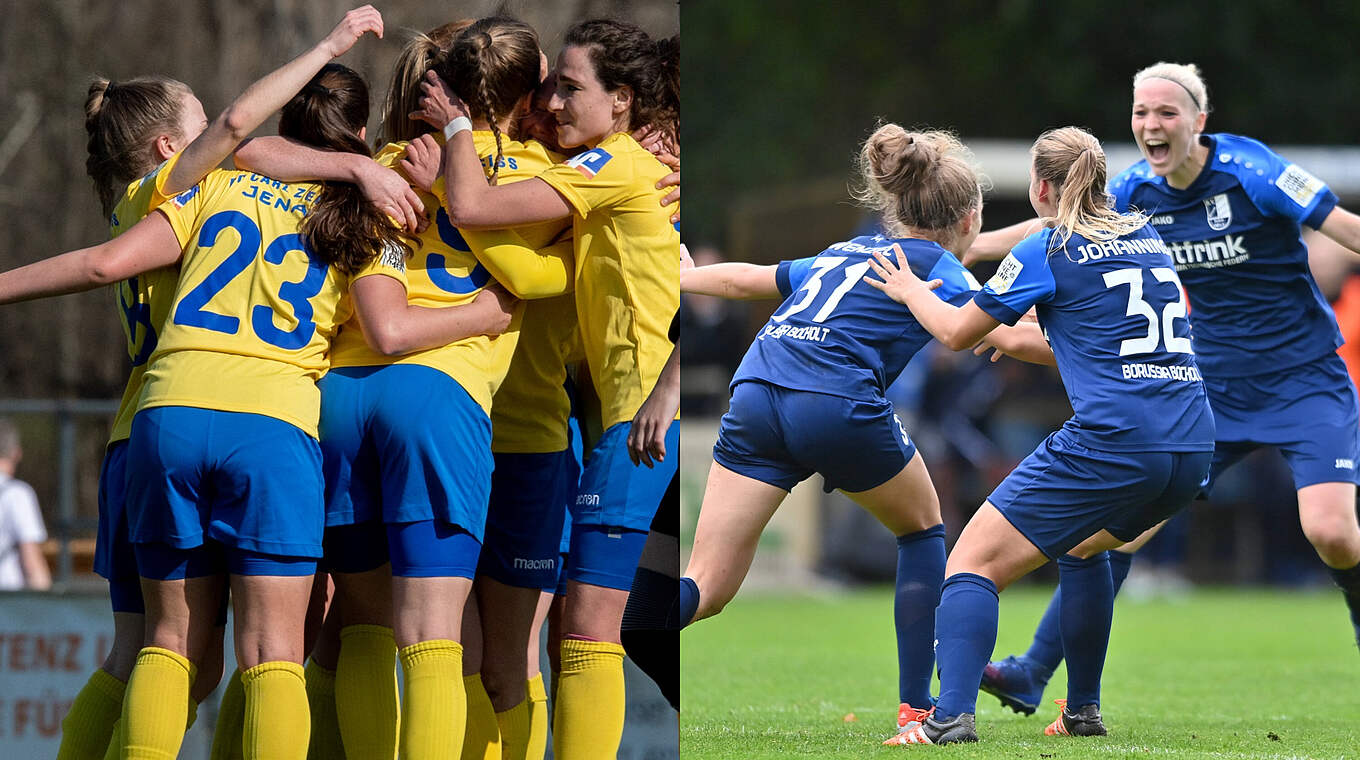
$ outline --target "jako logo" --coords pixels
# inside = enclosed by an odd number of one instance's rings
[[[1339,469],[1355,469],[1354,460],[1349,458],[1339,458],[1335,460],[1335,467]]]

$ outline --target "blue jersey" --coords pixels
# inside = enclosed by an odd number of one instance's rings
[[[1260,374],[1302,365],[1334,351],[1343,343],[1331,309],[1312,278],[1300,232],[1301,223],[1317,229],[1339,201],[1326,184],[1254,140],[1229,134],[1201,135],[1201,142],[1209,147],[1209,159],[1197,179],[1183,191],[1171,187],[1141,161],[1115,177],[1109,186],[1120,212],[1134,207],[1152,215],[1151,221],[1166,242],[1190,297],[1196,352],[1204,372],[1211,377],[1234,377]]]
[[[1034,306],[1052,348],[1075,415],[1063,427],[1081,445],[1104,451],[1210,451],[1214,445],[1213,421],[1192,346],[1183,292],[1166,245],[1147,224],[1135,232],[1112,241],[1094,242],[1074,233],[1063,248],[1050,253],[1053,229],[1044,229],[1017,244],[973,301],[984,311],[1005,324],[1013,324]]]
[[[811,391],[864,400],[882,396],[887,385],[900,373],[912,356],[932,339],[906,308],[864,281],[874,250],[892,259],[891,244],[900,243],[912,269],[920,278],[944,280],[936,295],[956,305],[966,302],[979,285],[953,254],[933,242],[917,239],[887,239],[881,236],[865,236],[832,245],[817,256],[779,263],[776,281],[786,300],[760,331],[734,376],[732,384],[752,379],[795,390]]]

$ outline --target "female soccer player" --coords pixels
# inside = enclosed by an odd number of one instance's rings
[[[955,351],[973,346],[1000,323],[1014,324],[1034,306],[1046,340],[1050,342],[1074,411],[1073,417],[1047,439],[1009,475],[974,514],[950,554],[936,621],[942,690],[932,716],[893,739],[896,744],[936,744],[977,741],[974,717],[979,680],[996,638],[999,590],[1054,558],[1066,587],[1060,627],[1069,657],[1068,696],[1048,734],[1104,735],[1099,709],[1099,685],[1112,615],[1113,594],[1106,550],[1133,539],[1186,505],[1205,481],[1213,447],[1213,420],[1191,345],[1185,305],[1171,255],[1144,215],[1114,212],[1105,194],[1105,159],[1099,143],[1089,133],[1070,127],[1043,133],[1033,146],[1029,197],[1037,213],[1050,225],[1018,244],[972,301],[958,308],[935,298],[898,247],[895,264],[877,253],[869,265],[881,279],[867,281],[907,307],[932,335]]]
[[[498,338],[473,338],[396,360],[366,346],[363,329],[342,330],[332,357],[333,370],[322,382],[322,439],[328,480],[328,555],[346,622],[340,656],[357,633],[395,622],[395,638],[408,679],[401,742],[403,752],[418,758],[500,733],[493,707],[505,712],[525,701],[523,652],[538,590],[530,590],[517,653],[514,683],[520,692],[498,706],[489,700],[475,675],[463,686],[462,615],[482,547],[492,469],[490,410],[493,396],[510,368],[521,328],[518,310],[511,332]],[[408,271],[409,292],[370,277],[395,301],[434,305],[466,302],[496,279],[518,296],[539,297],[564,293],[569,283],[571,242],[556,246],[557,256],[539,255],[567,230],[564,218],[495,233],[455,229],[435,196],[440,146],[427,135],[412,142],[388,145],[377,160],[403,167],[423,193],[434,221],[422,234],[421,252]],[[434,56],[434,71],[473,94],[477,147],[487,174],[504,184],[533,177],[553,164],[541,146],[514,141],[504,134],[526,108],[545,68],[534,31],[521,21],[497,17],[478,20],[452,38],[447,54]],[[528,371],[546,385],[540,395],[552,394],[565,374],[555,339],[543,343],[547,355]],[[357,315],[384,307],[361,280],[355,291]],[[375,544],[373,522],[386,522],[386,539]],[[347,748],[354,745],[350,719],[342,720]],[[546,556],[555,560],[557,534],[551,533]],[[571,313],[555,323],[569,330],[574,322]],[[360,724],[375,724],[371,709]],[[460,698],[468,697],[467,725]],[[341,712],[349,704],[340,686]],[[546,486],[559,476],[550,472]]]
[[[1168,245],[1189,295],[1195,343],[1218,430],[1210,484],[1226,469],[1259,446],[1278,446],[1293,472],[1302,529],[1342,590],[1360,644],[1360,532],[1355,507],[1360,449],[1360,426],[1355,389],[1336,350],[1342,341],[1331,310],[1312,279],[1299,225],[1308,225],[1349,249],[1360,252],[1360,218],[1344,209],[1325,183],[1257,141],[1235,135],[1203,133],[1209,107],[1205,84],[1194,64],[1157,63],[1135,74],[1131,126],[1144,159],[1114,178],[1110,186],[1118,210],[1139,209],[1148,214]],[[988,666],[983,687],[1016,710],[1032,714],[1054,669],[1063,658],[1063,643],[1056,630],[1061,584],[1028,652]],[[999,258],[1027,224],[983,234],[970,254],[977,258]],[[1128,572],[1129,554],[1111,554],[1116,589]]]
[[[588,150],[526,182],[487,186],[468,127],[466,106],[443,83],[431,81],[430,96],[421,101],[431,121],[446,129],[445,173],[450,217],[458,226],[496,227],[571,217],[576,248],[576,310],[593,383],[602,403],[605,432],[590,458],[573,511],[571,583],[565,609],[562,675],[554,734],[555,756],[566,758],[611,757],[616,753],[623,727],[623,677],[619,627],[633,575],[655,509],[675,468],[674,458],[654,469],[636,467],[629,461],[626,444],[631,419],[655,382],[672,347],[665,332],[678,301],[675,280],[679,259],[679,235],[659,201],[655,183],[669,172],[628,133],[644,125],[657,125],[673,136],[678,119],[678,39],[654,41],[634,25],[610,20],[580,22],[568,30],[558,62],[558,90],[550,105],[558,120],[558,142],[565,147],[585,146]],[[666,448],[676,449],[678,427],[670,426]],[[472,100],[478,93],[463,91],[458,96]]]
[[[929,710],[934,616],[945,565],[945,535],[937,496],[923,460],[883,391],[930,337],[905,308],[861,282],[873,250],[887,251],[896,239],[912,253],[913,265],[924,275],[944,281],[936,296],[962,304],[978,286],[952,253],[967,250],[981,227],[979,180],[959,140],[944,132],[908,132],[893,123],[879,127],[862,147],[859,165],[865,188],[859,199],[882,214],[889,237],[868,236],[832,245],[817,256],[764,267],[737,263],[718,264],[681,271],[682,291],[733,298],[783,297],[787,299],[760,331],[733,378],[730,408],[722,420],[689,564],[681,581],[680,624],[715,615],[734,597],[751,564],[761,531],[792,487],[815,473],[822,473],[827,490],[840,489],[898,536],[897,587],[894,604],[899,666],[899,730],[917,724]]]
[[[117,83],[100,78],[91,83],[86,104],[86,128],[89,135],[87,168],[115,236],[130,228],[168,198],[187,190],[221,162],[242,139],[285,103],[326,62],[348,50],[360,36],[370,31],[381,37],[383,20],[376,10],[368,6],[351,11],[334,30],[309,51],[252,85],[209,125],[201,104],[185,84],[163,77],[142,77]],[[127,443],[149,356],[156,347],[156,334],[164,321],[179,272],[170,266],[117,283],[119,303],[133,367],[102,464],[99,491],[100,513],[95,570],[109,581],[116,633],[109,654],[74,702],[64,722],[60,759],[102,758],[119,715],[126,682],[143,641],[144,609],[133,550],[127,539],[124,499]],[[220,634],[209,644],[218,665],[205,661],[203,677],[195,681],[190,708],[212,692],[220,677]]]

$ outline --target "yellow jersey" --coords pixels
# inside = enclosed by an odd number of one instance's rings
[[[446,307],[469,303],[494,279],[518,295],[563,293],[570,280],[566,262],[570,257],[540,255],[539,249],[548,248],[567,226],[564,220],[527,226],[508,231],[463,232],[453,226],[439,198],[443,191],[442,180],[433,194],[418,190],[432,223],[418,236],[421,244],[406,268],[408,303],[423,307]],[[475,336],[440,347],[396,357],[384,356],[368,347],[357,318],[348,320],[340,331],[332,355],[332,366],[380,366],[394,364],[413,364],[439,370],[453,379],[490,415],[493,397],[505,376],[518,342],[523,305],[517,307],[509,329],[497,337]],[[551,164],[542,147],[526,145],[504,138],[502,164],[498,181],[503,183],[532,178]],[[407,142],[386,145],[375,158],[383,166],[395,167],[405,154]],[[474,142],[485,165],[495,154],[495,139],[490,131],[475,131]],[[546,281],[556,282],[556,290],[542,284]]]
[[[114,289],[131,363],[131,372],[116,415],[109,444],[129,439],[132,421],[142,390],[147,363],[157,344],[157,335],[166,318],[179,274],[176,266],[161,268],[130,278],[115,285]],[[165,182],[182,153],[178,152],[147,175],[129,184],[110,216],[110,238],[114,238],[129,229],[168,199],[164,192]]]
[[[574,294],[565,294],[557,297],[526,301],[519,341],[504,381],[494,396],[491,415],[493,434],[492,451],[499,453],[550,453],[566,449],[569,444],[567,427],[571,409],[571,401],[564,386],[568,374],[567,365],[580,351],[580,339],[577,327]]]
[[[329,367],[328,349],[338,326],[353,312],[346,295],[351,278],[315,257],[303,242],[299,224],[322,189],[315,183],[286,184],[257,173],[215,170],[192,190],[171,199],[161,207],[184,250],[171,310],[152,355],[140,404],[142,408],[172,405],[261,414],[293,424],[315,438],[321,398],[315,382]],[[403,280],[400,257],[391,252],[376,257],[360,275],[378,272]]]
[[[659,206],[661,194],[654,185],[670,171],[626,133],[616,133],[593,148],[547,170],[540,177],[561,194],[574,211],[576,307],[583,343],[595,390],[600,396],[603,427],[631,420],[652,389],[674,346],[668,338],[668,326],[678,307],[679,232],[669,220],[673,210]]]

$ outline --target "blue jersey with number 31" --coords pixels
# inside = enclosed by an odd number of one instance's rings
[[[1049,227],[1018,243],[973,301],[985,312],[1004,323],[1013,325],[1033,306],[1052,348],[1074,412],[1063,428],[1081,445],[1104,451],[1211,451],[1214,446],[1213,422],[1192,346],[1183,291],[1165,244],[1150,225],[1111,241],[1095,242],[1075,233],[1058,251]]]
[[[779,263],[776,282],[786,299],[760,331],[732,379],[733,385],[746,380],[759,380],[793,390],[811,391],[857,399],[879,397],[912,357],[932,338],[906,308],[864,281],[874,250],[893,260],[892,243],[900,244],[913,271],[924,280],[939,279],[944,283],[935,293],[955,305],[967,302],[979,285],[954,255],[932,242],[918,239],[888,239],[881,236],[864,236],[832,245],[817,256]]]

